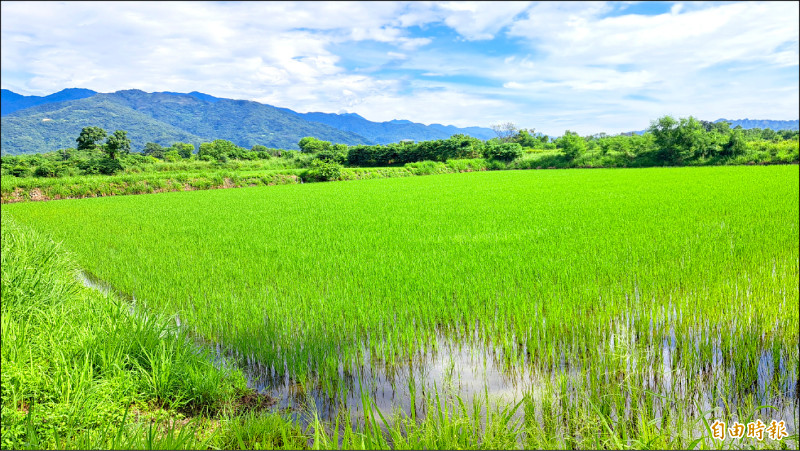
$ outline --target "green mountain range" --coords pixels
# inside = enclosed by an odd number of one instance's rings
[[[18,110],[38,105],[90,97],[98,93],[89,89],[69,88],[47,96],[26,96],[18,94],[6,89],[2,89],[2,93],[0,96],[0,110],[2,115],[6,115]]]
[[[223,99],[212,102],[186,94],[148,93],[137,90],[126,90],[108,94],[99,93],[87,98],[48,103],[22,109],[3,116],[0,137],[2,154],[9,155],[46,152],[75,146],[75,140],[83,127],[92,125],[101,127],[110,133],[118,129],[127,131],[134,151],[140,151],[148,141],[167,146],[178,141],[197,144],[223,138],[247,149],[258,143],[273,148],[298,149],[297,142],[305,136],[313,136],[324,140],[351,145],[356,144],[372,144],[369,140],[350,132],[342,131],[326,125],[311,122],[272,106],[250,101]]]
[[[462,133],[484,139],[495,136],[491,129],[478,127],[460,128],[438,124],[426,125],[404,120],[375,123],[355,114],[301,113],[252,101],[225,99],[194,91],[187,94],[171,92],[148,93],[138,90],[125,90],[112,93],[99,93],[83,89],[69,89],[47,96],[23,96],[4,89],[2,93],[2,127],[0,131],[0,150],[4,156],[46,152],[74,146],[81,129],[86,126],[98,126],[110,133],[118,129],[127,131],[134,151],[140,151],[148,141],[167,146],[179,141],[197,144],[223,138],[247,149],[257,144],[273,148],[298,149],[298,140],[307,136],[342,144],[385,144],[406,139],[416,140],[445,139],[454,134]]]
[[[115,130],[126,130],[132,142],[132,150],[140,151],[148,141],[168,146],[178,141],[197,144],[223,138],[247,149],[257,144],[273,148],[298,149],[298,140],[307,136],[342,144],[386,144],[406,139],[418,141],[444,139],[456,134],[464,134],[485,140],[496,136],[492,129],[481,127],[460,128],[450,125],[416,123],[408,120],[372,122],[355,113],[338,114],[314,112],[304,113],[251,101],[220,98],[195,91],[189,93],[163,92],[149,93],[139,90],[124,90],[113,93],[99,93],[86,89],[71,88],[46,96],[24,96],[2,88],[1,103],[0,154],[12,155],[46,152],[76,146],[75,140],[84,126],[99,126],[111,134]],[[728,121],[733,126],[740,125],[744,128],[798,129],[799,120],[787,121],[741,119]]]
[[[776,131],[781,130],[796,130],[800,129],[800,120],[776,120],[744,119],[729,120],[729,119],[720,118],[715,121],[715,123],[722,122],[728,122],[732,128],[740,125],[743,129],[761,128],[759,129],[771,129]]]
[[[3,155],[12,155],[47,152],[65,148],[74,148],[81,129],[87,126],[99,126],[110,134],[115,130],[126,130],[131,141],[133,151],[139,151],[149,140],[164,145],[170,145],[175,142],[189,142],[196,145],[208,140],[132,109],[101,95],[97,95],[89,98],[36,106],[3,117],[0,132],[0,148]]]
[[[439,124],[426,125],[405,120],[395,120],[377,123],[370,121],[355,113],[334,114],[330,113],[312,112],[308,113],[294,113],[307,120],[321,123],[358,134],[378,144],[386,144],[400,141],[404,139],[412,139],[419,141],[442,139],[446,139],[455,134],[466,134],[484,140],[490,139],[496,136],[495,132],[489,128],[475,127],[459,128],[451,125],[447,126]]]

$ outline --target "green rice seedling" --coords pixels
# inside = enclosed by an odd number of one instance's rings
[[[470,341],[488,352],[485,364],[525,383],[530,374],[540,374],[548,394],[539,401],[544,436],[561,438],[539,442],[547,446],[687,445],[698,437],[697,419],[712,408],[716,419],[730,418],[747,399],[788,409],[796,403],[798,320],[798,169],[792,166],[550,171],[490,171],[326,184],[310,184],[3,205],[3,213],[65,243],[83,268],[136,299],[143,311],[178,316],[201,336],[297,382],[340,379],[339,363],[374,393],[380,377],[416,358],[421,364]],[[595,405],[602,415],[590,421]],[[455,365],[451,381],[458,381]]]

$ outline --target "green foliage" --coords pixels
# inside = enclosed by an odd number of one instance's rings
[[[580,137],[577,133],[566,130],[563,136],[556,140],[556,147],[561,150],[565,157],[570,161],[577,158],[587,151],[586,139]]]
[[[190,143],[184,143],[178,142],[173,144],[171,148],[176,151],[181,158],[186,159],[190,159],[195,151],[195,146]]]
[[[323,161],[336,163],[341,165],[347,162],[347,146],[337,145],[328,147],[327,149],[317,152],[316,158]]]
[[[178,151],[173,149],[168,151],[164,154],[164,160],[170,162],[176,162],[181,160],[182,158]]]
[[[305,173],[304,177],[314,181],[330,181],[340,179],[343,166],[339,163],[317,159],[314,159],[311,163],[310,168]]]
[[[82,129],[77,139],[77,150],[92,150],[98,147],[97,143],[108,136],[102,128],[94,126],[89,126]]]
[[[36,168],[33,175],[37,177],[58,177],[63,176],[66,172],[66,168],[62,165],[49,162],[45,162]]]
[[[734,130],[729,130],[729,137],[728,141],[724,147],[724,155],[737,157],[746,153],[747,149],[747,145],[744,136],[740,128]]]
[[[118,159],[110,158],[104,158],[98,161],[98,173],[106,175],[112,175],[124,169],[121,163]]]
[[[483,154],[486,159],[493,160],[497,160],[505,162],[509,162],[519,157],[523,154],[522,146],[518,143],[514,142],[504,142],[499,144],[493,143],[487,143],[484,148]]]
[[[99,174],[108,175],[112,175],[124,169],[122,164],[119,159],[114,159],[107,157],[102,158],[95,158],[83,161],[78,166],[85,175],[95,175]]]
[[[511,140],[518,143],[523,147],[534,149],[543,149],[549,141],[549,137],[546,135],[542,135],[536,136],[534,129],[520,129],[516,135]]]
[[[110,159],[117,159],[118,155],[123,154],[129,154],[131,147],[131,142],[127,136],[127,132],[123,130],[116,130],[113,135],[109,136],[104,147],[106,153]]]
[[[57,153],[59,154],[58,155],[62,161],[67,161],[71,159],[74,154],[76,149],[70,148],[63,148],[65,149],[60,149]]]
[[[163,159],[166,151],[162,146],[156,143],[148,142],[142,150],[142,154],[155,157],[156,158]]]
[[[699,121],[692,117],[676,120],[670,116],[665,116],[652,122],[649,130],[654,136],[655,143],[658,148],[658,157],[667,164],[682,164],[700,157],[715,156],[720,148],[713,135],[707,132]]]
[[[201,143],[198,153],[198,158],[208,161],[210,160],[214,160],[222,162],[226,162],[230,159],[240,159],[245,154],[246,150],[227,140],[217,139],[210,143]]]
[[[446,140],[425,141],[418,143],[399,143],[372,146],[362,145],[348,147],[347,163],[352,166],[383,166],[422,161],[438,161],[443,162],[450,159],[465,158],[475,158],[481,155],[483,148],[483,144],[480,140],[464,135],[454,135]]]
[[[483,142],[476,138],[462,134],[456,134],[446,140],[442,141],[440,154],[438,160],[445,161],[451,159],[478,158],[482,155],[483,147]]]
[[[327,141],[323,141],[312,137],[304,137],[297,143],[301,151],[307,153],[316,153],[330,150],[331,143]]]
[[[171,430],[159,439],[142,433],[132,419],[131,409],[146,424],[166,416],[181,420],[179,412],[219,414],[225,402],[230,402],[245,386],[241,373],[216,368],[204,352],[199,353],[186,332],[177,328],[173,319],[156,311],[130,313],[130,305],[113,293],[107,294],[84,287],[76,277],[79,268],[60,245],[15,221],[4,211],[2,217],[2,304],[2,355],[3,383],[0,387],[2,399],[2,448],[7,449],[35,448],[40,449],[104,449],[116,442],[118,447],[145,448],[159,443],[170,449],[177,445],[191,448],[202,445],[191,426],[182,431]],[[106,436],[105,429],[112,425],[115,433]]]
[[[8,170],[8,174],[17,177],[27,177],[30,173],[30,169],[24,166],[14,166]]]

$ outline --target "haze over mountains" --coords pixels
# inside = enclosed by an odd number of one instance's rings
[[[124,90],[111,93],[99,93],[86,89],[71,88],[46,96],[25,96],[2,89],[0,142],[2,155],[12,155],[47,152],[75,146],[75,139],[84,126],[98,126],[109,132],[119,129],[127,131],[134,151],[140,151],[148,141],[168,146],[175,142],[188,142],[196,145],[216,139],[225,139],[246,148],[259,144],[274,148],[297,149],[299,140],[307,136],[342,144],[386,144],[406,139],[418,141],[442,139],[461,133],[485,140],[496,136],[491,129],[483,127],[459,127],[437,124],[426,125],[405,120],[374,122],[353,113],[338,114],[314,112],[304,113],[251,101],[220,98],[194,91],[189,93],[164,92],[148,93],[138,90]],[[734,127],[739,124],[744,128],[798,129],[798,121],[744,120],[727,120]]]

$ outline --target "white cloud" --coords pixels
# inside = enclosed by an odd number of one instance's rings
[[[511,23],[515,16],[526,10],[531,2],[468,2],[458,1],[456,2],[445,2],[438,5],[443,14],[444,22],[468,40],[480,40],[491,39],[500,30]]]
[[[646,127],[648,121],[667,113],[712,119],[735,116],[794,119],[798,108],[798,6],[797,2],[675,3],[669,12],[658,15],[625,14],[626,5],[601,2],[298,2],[1,2],[2,32],[0,59],[3,87],[20,93],[44,95],[69,87],[84,87],[104,92],[135,88],[151,91],[200,91],[217,96],[255,100],[301,111],[352,111],[372,120],[409,119],[417,122],[483,126],[508,120],[555,135],[567,128],[583,133],[624,131]],[[526,50],[513,54],[499,46],[495,52],[477,53],[470,44],[490,46],[494,37],[520,41]],[[461,39],[440,38],[425,31],[442,24],[454,30]],[[350,71],[343,48],[361,56],[369,65]],[[607,16],[614,9],[623,14]]]

